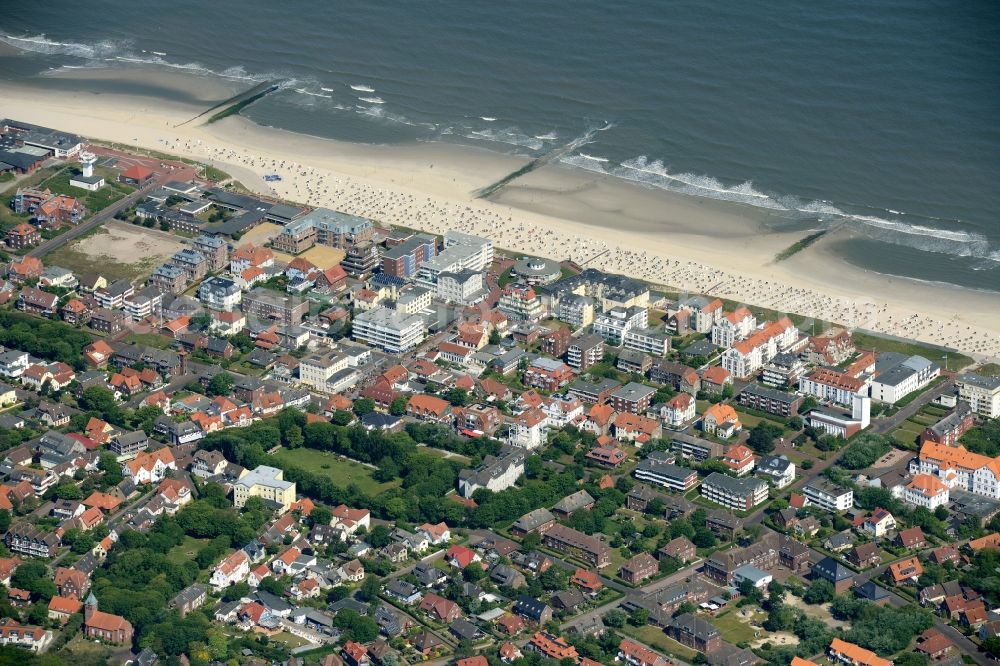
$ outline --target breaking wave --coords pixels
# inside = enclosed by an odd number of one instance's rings
[[[712,177],[685,172],[671,173],[661,160],[651,160],[643,155],[611,166],[582,152],[561,157],[560,162],[566,165],[681,194],[743,204],[782,214],[793,220],[817,220],[829,227],[849,228],[872,239],[909,247],[924,251],[996,262],[1000,262],[1000,251],[983,234],[959,229],[934,226],[934,221],[954,226],[960,224],[959,220],[927,219],[922,223],[899,219],[904,213],[889,209],[873,209],[869,211],[851,211],[827,201],[805,201],[792,196],[774,196],[756,189],[751,181],[729,186]],[[905,215],[912,219],[919,216]]]
[[[511,127],[504,129],[474,129],[470,130],[462,136],[469,139],[507,144],[532,150],[539,150],[543,148],[544,144],[542,140],[530,135],[526,134],[516,127]]]
[[[77,69],[102,66],[106,63],[119,63],[150,66],[179,70],[198,75],[213,76],[229,80],[257,83],[283,77],[266,73],[256,74],[249,73],[241,66],[230,67],[221,71],[214,70],[196,62],[185,63],[173,62],[164,58],[165,52],[139,50],[137,53],[131,40],[103,40],[91,43],[63,42],[48,39],[44,34],[33,36],[17,36],[0,33],[0,42],[27,52],[45,55],[63,55],[88,61],[88,66],[66,65],[50,71],[54,73],[64,69]]]

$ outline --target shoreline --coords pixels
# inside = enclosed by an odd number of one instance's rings
[[[1000,312],[997,294],[919,282],[858,269],[835,255],[830,246],[847,232],[834,231],[782,262],[774,263],[776,254],[811,233],[807,230],[760,233],[765,215],[743,206],[677,194],[553,163],[518,178],[490,199],[474,199],[476,190],[522,167],[530,158],[495,153],[484,148],[436,143],[385,146],[348,143],[259,126],[237,114],[210,125],[173,126],[205,109],[191,104],[123,94],[72,92],[0,82],[0,114],[92,137],[197,159],[228,171],[250,189],[311,205],[335,208],[384,222],[441,233],[451,227],[491,236],[498,247],[558,259],[570,259],[608,271],[621,273],[686,292],[706,292],[746,303],[955,348],[978,359],[1000,357]],[[260,176],[271,171],[283,174],[281,183],[265,183]],[[160,85],[182,85],[180,76]],[[220,85],[218,95],[225,100],[226,90]]]

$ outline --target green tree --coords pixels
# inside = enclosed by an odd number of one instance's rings
[[[629,621],[630,623],[638,627],[645,626],[649,620],[649,611],[644,608],[637,608],[630,614]]]
[[[280,579],[273,576],[266,576],[260,583],[258,587],[262,590],[270,593],[276,596],[282,596],[285,592],[285,584]]]
[[[380,588],[380,583],[378,578],[372,575],[367,575],[358,588],[358,598],[362,600],[371,602],[377,599]]]
[[[310,512],[309,519],[315,525],[329,525],[332,518],[332,513],[327,507],[321,506],[317,506]]]
[[[605,614],[603,618],[604,623],[609,627],[616,628],[624,627],[627,617],[623,611],[616,609],[612,609]]]
[[[483,579],[486,574],[479,562],[472,562],[463,568],[463,577],[466,581],[473,582],[477,582]]]
[[[391,531],[388,526],[380,523],[373,526],[367,535],[365,540],[373,547],[380,548],[387,546],[392,542]]]
[[[684,614],[689,613],[694,613],[697,609],[694,604],[688,601],[684,601],[676,608],[673,614],[673,617],[677,617]]]
[[[196,331],[206,331],[212,326],[212,317],[210,313],[205,311],[200,311],[191,316],[189,324],[189,328]]]
[[[747,442],[748,446],[758,453],[766,454],[771,453],[774,449],[774,440],[782,436],[783,431],[780,426],[762,420],[755,426],[751,430]]]
[[[210,396],[230,396],[236,383],[236,378],[231,374],[227,372],[220,372],[211,379],[207,388],[207,394]]]
[[[100,456],[98,464],[99,470],[103,472],[103,479],[106,484],[111,485],[116,485],[122,481],[122,475],[121,466],[114,454],[110,453],[105,453]]]
[[[454,406],[462,407],[468,404],[469,398],[468,392],[464,389],[454,387],[447,391],[444,396],[446,400]]]
[[[302,430],[298,425],[293,425],[285,432],[283,438],[285,446],[290,449],[294,449],[302,447],[304,444],[304,438]]]
[[[397,416],[401,416],[405,415],[408,402],[408,397],[405,395],[398,395],[392,401],[389,410],[390,414]]]
[[[355,400],[352,408],[355,414],[359,417],[372,412],[375,410],[375,404],[374,400],[367,398],[360,398]]]
[[[239,582],[232,585],[225,589],[223,596],[223,601],[234,601],[250,595],[251,589],[247,583],[243,582]],[[271,577],[263,579],[267,580]]]
[[[803,596],[803,600],[809,604],[821,604],[833,601],[834,597],[836,596],[834,587],[830,582],[824,579],[820,579],[813,582]]]
[[[102,386],[91,386],[84,390],[79,400],[80,406],[85,410],[98,413],[102,419],[116,425],[122,425],[124,421],[123,413],[116,401],[112,391]]]

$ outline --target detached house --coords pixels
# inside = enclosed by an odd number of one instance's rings
[[[122,469],[123,475],[132,479],[137,484],[158,483],[164,479],[168,470],[177,470],[176,463],[172,452],[167,446],[152,452],[139,451],[135,457],[123,464]]]
[[[237,550],[229,555],[214,569],[209,581],[210,585],[217,590],[223,589],[235,583],[240,582],[246,579],[250,571],[250,562],[246,553],[242,550]]]

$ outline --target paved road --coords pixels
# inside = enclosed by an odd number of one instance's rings
[[[680,570],[663,578],[636,589],[629,588],[619,585],[615,585],[616,589],[623,588],[626,596],[612,601],[595,608],[564,623],[561,627],[565,630],[571,627],[591,622],[595,619],[601,618],[609,611],[620,606],[629,596],[644,596],[658,591],[696,575],[704,562],[700,559]]]
[[[99,212],[88,220],[75,227],[71,228],[58,236],[42,243],[28,252],[27,256],[40,258],[88,232],[100,225],[114,218],[114,215],[138,202],[159,185],[159,180],[154,178],[145,186]]]

